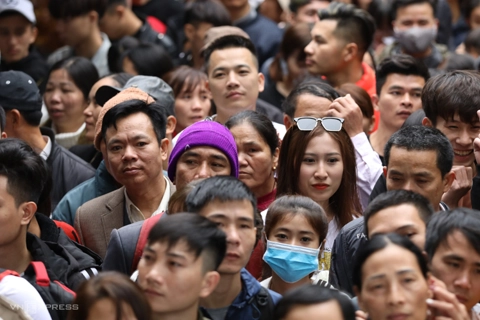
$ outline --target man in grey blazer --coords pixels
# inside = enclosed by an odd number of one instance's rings
[[[123,187],[110,193],[87,202],[78,209],[75,218],[75,227],[83,244],[104,258],[112,230],[153,216],[166,210],[170,196],[176,190],[169,179],[163,175],[162,162],[167,159],[169,141],[166,137],[166,116],[164,108],[157,103],[152,97],[140,89],[132,87],[124,90],[116,95],[105,104],[100,113],[97,123],[94,143],[96,148],[104,152],[111,174]]]
[[[213,121],[200,121],[186,128],[180,135],[170,156],[168,170],[169,177],[173,180],[177,188],[181,188],[190,182],[199,179],[219,175],[229,175],[238,178],[238,155],[235,141],[231,133],[225,126]],[[130,275],[136,268],[133,264],[135,251],[144,220],[112,231],[102,270],[118,271]]]

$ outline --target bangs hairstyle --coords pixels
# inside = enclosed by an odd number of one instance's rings
[[[362,285],[363,266],[370,256],[390,246],[397,246],[411,252],[415,257],[422,274],[425,279],[427,278],[428,267],[427,266],[427,262],[419,248],[407,237],[399,235],[395,233],[391,233],[387,234],[379,234],[374,236],[357,250],[355,261],[353,265],[353,269],[352,279],[354,287],[356,287],[358,291],[361,291]]]
[[[124,319],[125,310],[125,306],[130,306],[136,319],[151,319],[151,307],[142,290],[137,284],[129,279],[125,274],[118,272],[101,272],[96,276],[91,278],[87,281],[83,282],[78,289],[75,299],[73,303],[78,305],[78,310],[71,310],[68,315],[68,320],[83,320],[89,318],[89,313],[93,306],[101,299],[108,299],[113,303],[116,315],[115,319],[118,320]]]
[[[352,215],[358,217],[362,211],[357,192],[355,152],[351,139],[343,128],[338,132],[332,132],[324,130],[322,126],[318,125],[311,131],[300,131],[297,126],[293,125],[287,132],[282,143],[280,151],[278,170],[279,175],[277,183],[277,198],[284,195],[301,195],[299,188],[299,178],[300,169],[306,149],[309,143],[313,138],[326,134],[333,138],[339,145],[344,168],[340,185],[338,189],[335,193],[329,200],[329,205],[340,228],[353,220]]]
[[[304,217],[315,231],[319,238],[319,246],[327,236],[328,230],[328,221],[325,213],[322,207],[310,198],[298,195],[293,195],[289,196],[283,196],[277,199],[269,206],[266,218],[264,229],[266,237],[268,238],[271,232],[279,222],[285,220],[290,221],[294,216],[298,216],[300,215]]]
[[[464,70],[450,72],[432,77],[426,84],[423,89],[421,97],[423,109],[426,116],[435,127],[439,117],[447,121],[452,121],[456,113],[459,115],[461,121],[472,125],[476,124],[479,120],[477,113],[480,107],[480,73],[477,71],[465,71]]]
[[[107,8],[107,0],[49,0],[48,7],[51,16],[59,20],[73,18],[83,15],[87,14],[91,11],[95,11],[98,13],[99,19],[102,18]]]
[[[205,85],[207,81],[207,77],[205,73],[201,71],[188,66],[180,66],[173,71],[168,77],[166,81],[172,89],[175,97],[177,98],[182,92],[193,92],[197,86]]]
[[[457,208],[457,209],[446,211],[441,211],[433,215],[427,226],[426,241],[424,246],[430,262],[432,260],[435,253],[440,245],[447,245],[447,238],[456,231],[460,232],[467,240],[479,255],[480,253],[480,211],[466,208]]]
[[[226,253],[226,235],[215,223],[204,217],[197,214],[187,213],[178,213],[173,215],[165,217],[153,226],[148,236],[148,245],[152,245],[159,242],[167,244],[167,250],[171,249],[179,243],[184,242],[189,250],[193,253],[196,260],[200,255],[205,254],[203,261],[204,272],[216,270],[220,265]]]

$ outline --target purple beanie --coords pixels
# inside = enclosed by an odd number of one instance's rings
[[[230,162],[231,170],[231,176],[238,178],[238,156],[236,144],[233,136],[229,130],[223,125],[214,121],[205,120],[194,123],[179,133],[179,137],[170,155],[168,167],[168,176],[173,182],[176,172],[177,162],[183,153],[188,149],[199,146],[206,146],[215,148],[224,153]]]

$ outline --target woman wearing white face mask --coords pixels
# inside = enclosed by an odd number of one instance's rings
[[[272,203],[267,212],[264,230],[264,235],[266,242],[266,250],[263,258],[265,265],[264,274],[271,270],[271,276],[260,283],[265,287],[282,294],[295,287],[310,283],[316,284],[323,279],[328,279],[328,272],[320,272],[318,260],[325,242],[328,228],[327,216],[321,206],[309,198],[301,196],[283,196]],[[323,285],[330,286],[324,280]]]

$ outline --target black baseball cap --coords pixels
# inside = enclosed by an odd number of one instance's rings
[[[20,71],[5,71],[0,73],[0,105],[6,110],[16,109],[20,111],[31,112],[40,112],[42,107],[42,98],[38,87],[33,79],[28,75]]]

